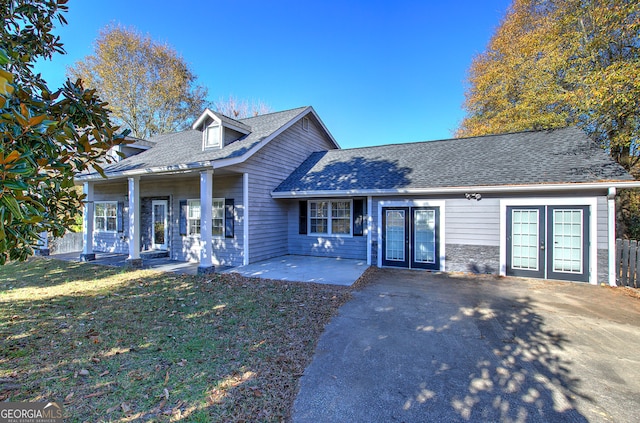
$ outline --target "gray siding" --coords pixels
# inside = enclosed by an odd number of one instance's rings
[[[300,119],[274,139],[246,162],[233,168],[237,171],[249,173],[249,262],[254,262],[289,253],[289,209],[286,201],[274,200],[271,196],[271,192],[313,152],[326,150],[333,148],[329,139],[324,135],[315,119],[310,118],[309,131],[303,130]]]
[[[343,259],[351,259],[366,260],[367,256],[367,235],[361,236],[324,236],[299,234],[299,201],[290,201],[288,207],[288,254],[345,258]]]
[[[599,196],[597,204],[597,249],[608,249],[608,211],[607,198],[603,196]]]
[[[117,201],[122,206],[123,232],[102,232],[94,231],[94,251],[99,252],[108,252],[122,254],[128,254],[128,238],[127,217],[128,212],[127,195],[127,183],[126,180],[124,182],[120,181],[109,184],[96,184],[94,188],[94,202],[107,201]]]
[[[445,230],[446,228],[445,238],[447,244],[477,245],[500,246],[500,199],[496,198],[483,198],[479,201],[472,200],[468,200],[464,198],[453,198],[447,200],[445,207],[446,214]]]

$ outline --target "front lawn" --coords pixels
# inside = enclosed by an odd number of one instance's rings
[[[224,421],[282,421],[287,419],[296,393],[298,379],[311,359],[316,342],[324,326],[340,305],[349,298],[350,289],[342,287],[248,279],[229,275],[206,277],[179,276],[148,271],[133,271],[45,259],[33,259],[26,263],[14,263],[0,267],[0,401],[63,401],[68,422],[182,421],[197,422]]]

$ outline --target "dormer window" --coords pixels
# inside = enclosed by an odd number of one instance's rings
[[[221,148],[221,126],[217,123],[207,127],[205,131],[204,148]]]

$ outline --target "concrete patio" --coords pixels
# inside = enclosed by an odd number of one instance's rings
[[[223,268],[217,269],[217,273],[237,273],[243,276],[288,281],[309,282],[349,286],[357,280],[367,268],[366,261],[321,257],[286,255],[234,268]],[[197,275],[198,263],[177,261],[166,258],[145,258],[145,253],[141,253],[144,269],[148,269],[179,274]],[[96,259],[90,263],[107,266],[126,267],[127,254],[104,253],[96,252]],[[81,251],[68,253],[50,255],[50,258],[78,262]]]
[[[368,267],[366,261],[324,257],[319,257],[292,255],[286,255],[247,265],[229,269],[221,273],[237,273],[247,277],[255,277],[287,281],[297,281],[349,286],[357,280]]]

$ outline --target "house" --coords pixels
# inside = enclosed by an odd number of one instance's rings
[[[614,282],[615,190],[640,185],[577,127],[460,139],[341,149],[313,108],[305,107],[238,120],[207,110],[195,122],[191,130],[159,136],[129,147],[130,156],[105,168],[106,179],[94,174],[78,176],[87,195],[83,259],[91,259],[96,251],[127,253],[132,264],[140,264],[140,250],[161,250],[175,260],[198,261],[201,272],[211,271],[216,266],[237,266],[287,254],[361,259],[378,266],[488,273],[589,282]]]

